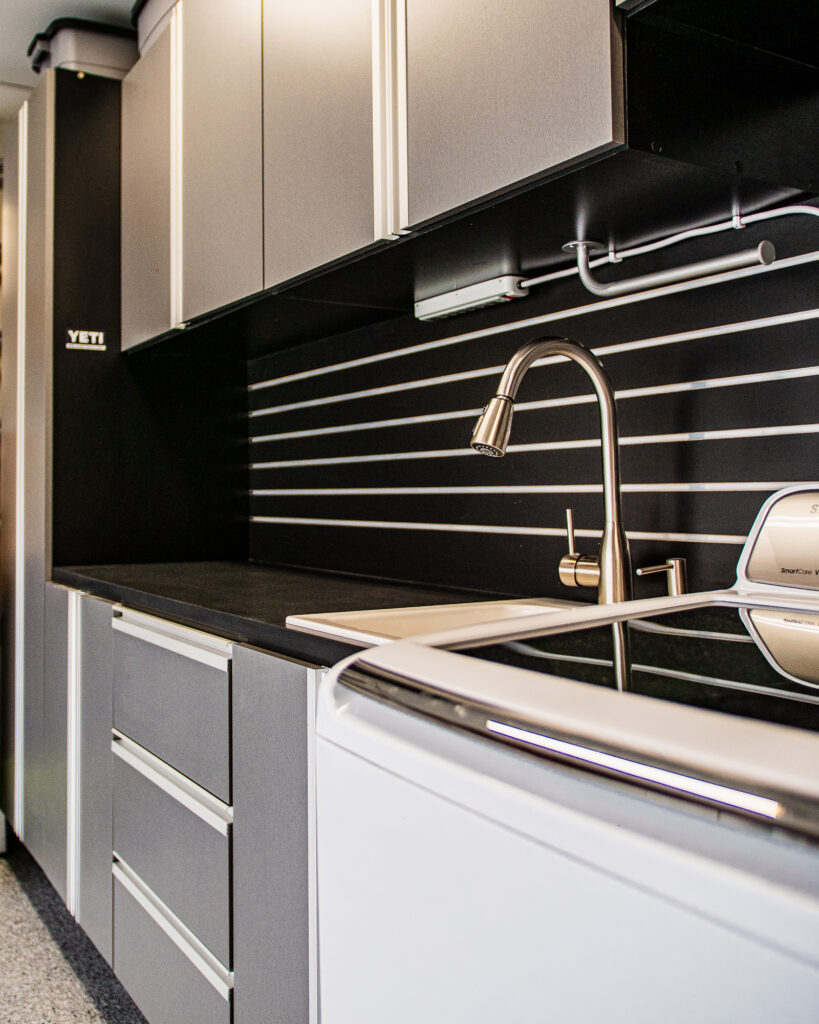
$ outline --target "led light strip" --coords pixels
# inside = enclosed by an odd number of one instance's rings
[[[251,384],[247,389],[251,392],[305,379],[329,374],[436,349],[526,328],[539,326],[642,301],[708,286],[728,280],[787,269],[818,261],[819,250],[804,255],[778,260],[771,265],[742,270],[681,283],[654,290],[591,303],[517,321],[436,340],[299,372]],[[747,322],[767,327],[772,320],[783,323],[809,318],[802,311]],[[621,344],[593,350],[598,355],[627,350]],[[693,337],[709,337],[715,329],[704,329],[684,334]],[[819,316],[819,310],[807,311],[812,316]]]
[[[25,445],[26,437],[26,304],[27,222],[28,122],[29,104],[27,100],[20,109],[18,116],[18,201],[17,324],[15,477],[15,519],[14,672],[15,718],[14,775],[14,828],[20,839],[24,840],[25,822],[24,806],[25,790],[24,768],[25,754],[25,503],[26,471]]]
[[[782,809],[778,801],[627,759],[488,719],[485,726],[490,732],[614,772],[703,799],[773,819],[781,817]]]

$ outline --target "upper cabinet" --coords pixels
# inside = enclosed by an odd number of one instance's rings
[[[122,133],[122,349],[162,333],[197,316],[230,303],[263,287],[262,255],[261,0],[235,0],[229,6],[216,0],[180,0],[169,13],[169,25],[150,34],[150,44],[123,82]]]
[[[374,242],[373,187],[373,121],[371,0],[345,0],[339,4],[322,0],[264,0],[264,166],[265,286],[272,286]]]
[[[610,0],[518,0],[513,4],[475,3],[471,0],[406,0],[407,177],[409,197],[408,224],[415,225],[544,172],[611,148],[623,141],[622,74],[619,34],[614,24]]]
[[[654,233],[687,216],[713,218],[739,204],[766,205],[785,195],[768,185],[807,190],[815,185],[816,68],[806,65],[805,39],[816,21],[806,0],[798,0],[799,26],[775,32],[759,26],[761,5],[698,0],[518,0],[508,4],[459,0],[234,0],[155,0],[140,15],[166,7],[168,26],[144,32],[142,57],[123,83],[123,344],[125,348],[267,288],[277,288],[333,262],[450,219],[452,215],[537,183],[549,190],[549,223],[560,222],[552,253],[592,221],[607,236],[618,228],[603,206],[622,208],[637,164],[644,176],[644,189],[664,212],[680,192],[673,178],[699,166],[718,177],[689,174],[692,199],[633,230]],[[608,199],[595,181],[588,195],[574,185],[605,155],[622,173]],[[412,266],[416,294],[440,283],[431,246]],[[494,249],[521,252],[514,226],[502,225]],[[471,262],[490,272],[485,251]]]
[[[180,0],[166,13],[167,27],[143,31],[143,54],[123,85],[123,348],[130,346],[267,287],[272,287],[554,168],[617,145],[622,139],[620,49],[609,0],[520,0],[515,5],[474,4],[467,0],[352,0],[331,4],[323,0],[265,0],[244,0],[228,5],[216,0]]]
[[[181,242],[182,248],[181,317],[184,321],[262,289],[262,140],[260,130],[262,111],[261,84],[261,0],[183,0],[183,17],[181,29],[182,63]]]
[[[166,29],[140,58],[122,82],[121,251],[122,298],[122,349],[168,330],[171,324],[170,281],[171,252],[170,127],[170,58],[171,48],[170,29]]]

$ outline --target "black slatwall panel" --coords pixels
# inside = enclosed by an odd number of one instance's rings
[[[692,590],[730,586],[742,542],[762,501],[779,485],[819,478],[819,261],[782,266],[789,259],[819,250],[819,217],[786,217],[670,248],[597,271],[600,278],[619,278],[747,247],[767,237],[776,243],[779,266],[665,296],[602,304],[571,278],[536,287],[528,299],[429,325],[406,318],[257,359],[249,365],[251,557],[257,560],[508,593],[572,597],[557,581],[557,564],[566,547],[562,531],[565,506],[573,507],[584,550],[595,551],[602,519],[598,417],[589,380],[579,367],[564,361],[531,368],[520,390],[508,456],[492,461],[469,452],[468,443],[476,413],[494,392],[501,368],[520,343],[548,334],[566,335],[597,350],[618,394],[625,523],[636,566],[678,555],[688,558]],[[660,593],[662,579],[636,580],[640,595]],[[437,344],[469,332],[482,332],[478,337]],[[520,324],[540,316],[550,323]]]

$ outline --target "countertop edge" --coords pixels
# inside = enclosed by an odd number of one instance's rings
[[[315,635],[197,604],[193,604],[126,585],[104,580],[70,569],[54,567],[51,573],[52,582],[73,588],[93,596],[190,626],[212,632],[234,642],[255,647],[317,667],[329,667],[362,648],[355,645],[327,639]]]

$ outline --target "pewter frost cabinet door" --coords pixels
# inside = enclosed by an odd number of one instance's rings
[[[182,16],[181,106],[182,317],[184,321],[223,306],[263,289],[262,250],[262,54],[261,50],[262,0],[186,0]]]
[[[121,346],[123,350],[166,331],[171,327],[171,288],[170,103],[171,49],[170,29],[166,28],[149,49],[145,51],[122,82],[122,205],[121,218],[122,336]]]
[[[79,703],[79,829],[78,844],[79,862],[77,920],[108,963],[112,961],[112,765],[111,742],[113,677],[112,654],[112,604],[88,595],[81,595],[80,600]]]
[[[516,0],[512,3],[476,3],[472,0],[407,0],[407,68],[409,223],[414,225],[492,193],[613,146],[622,136],[620,48],[609,0]]]
[[[328,3],[324,0],[266,0],[264,7],[264,186],[265,208],[265,286],[275,285],[374,242],[373,185],[372,43],[371,0],[347,0],[343,3]]]

